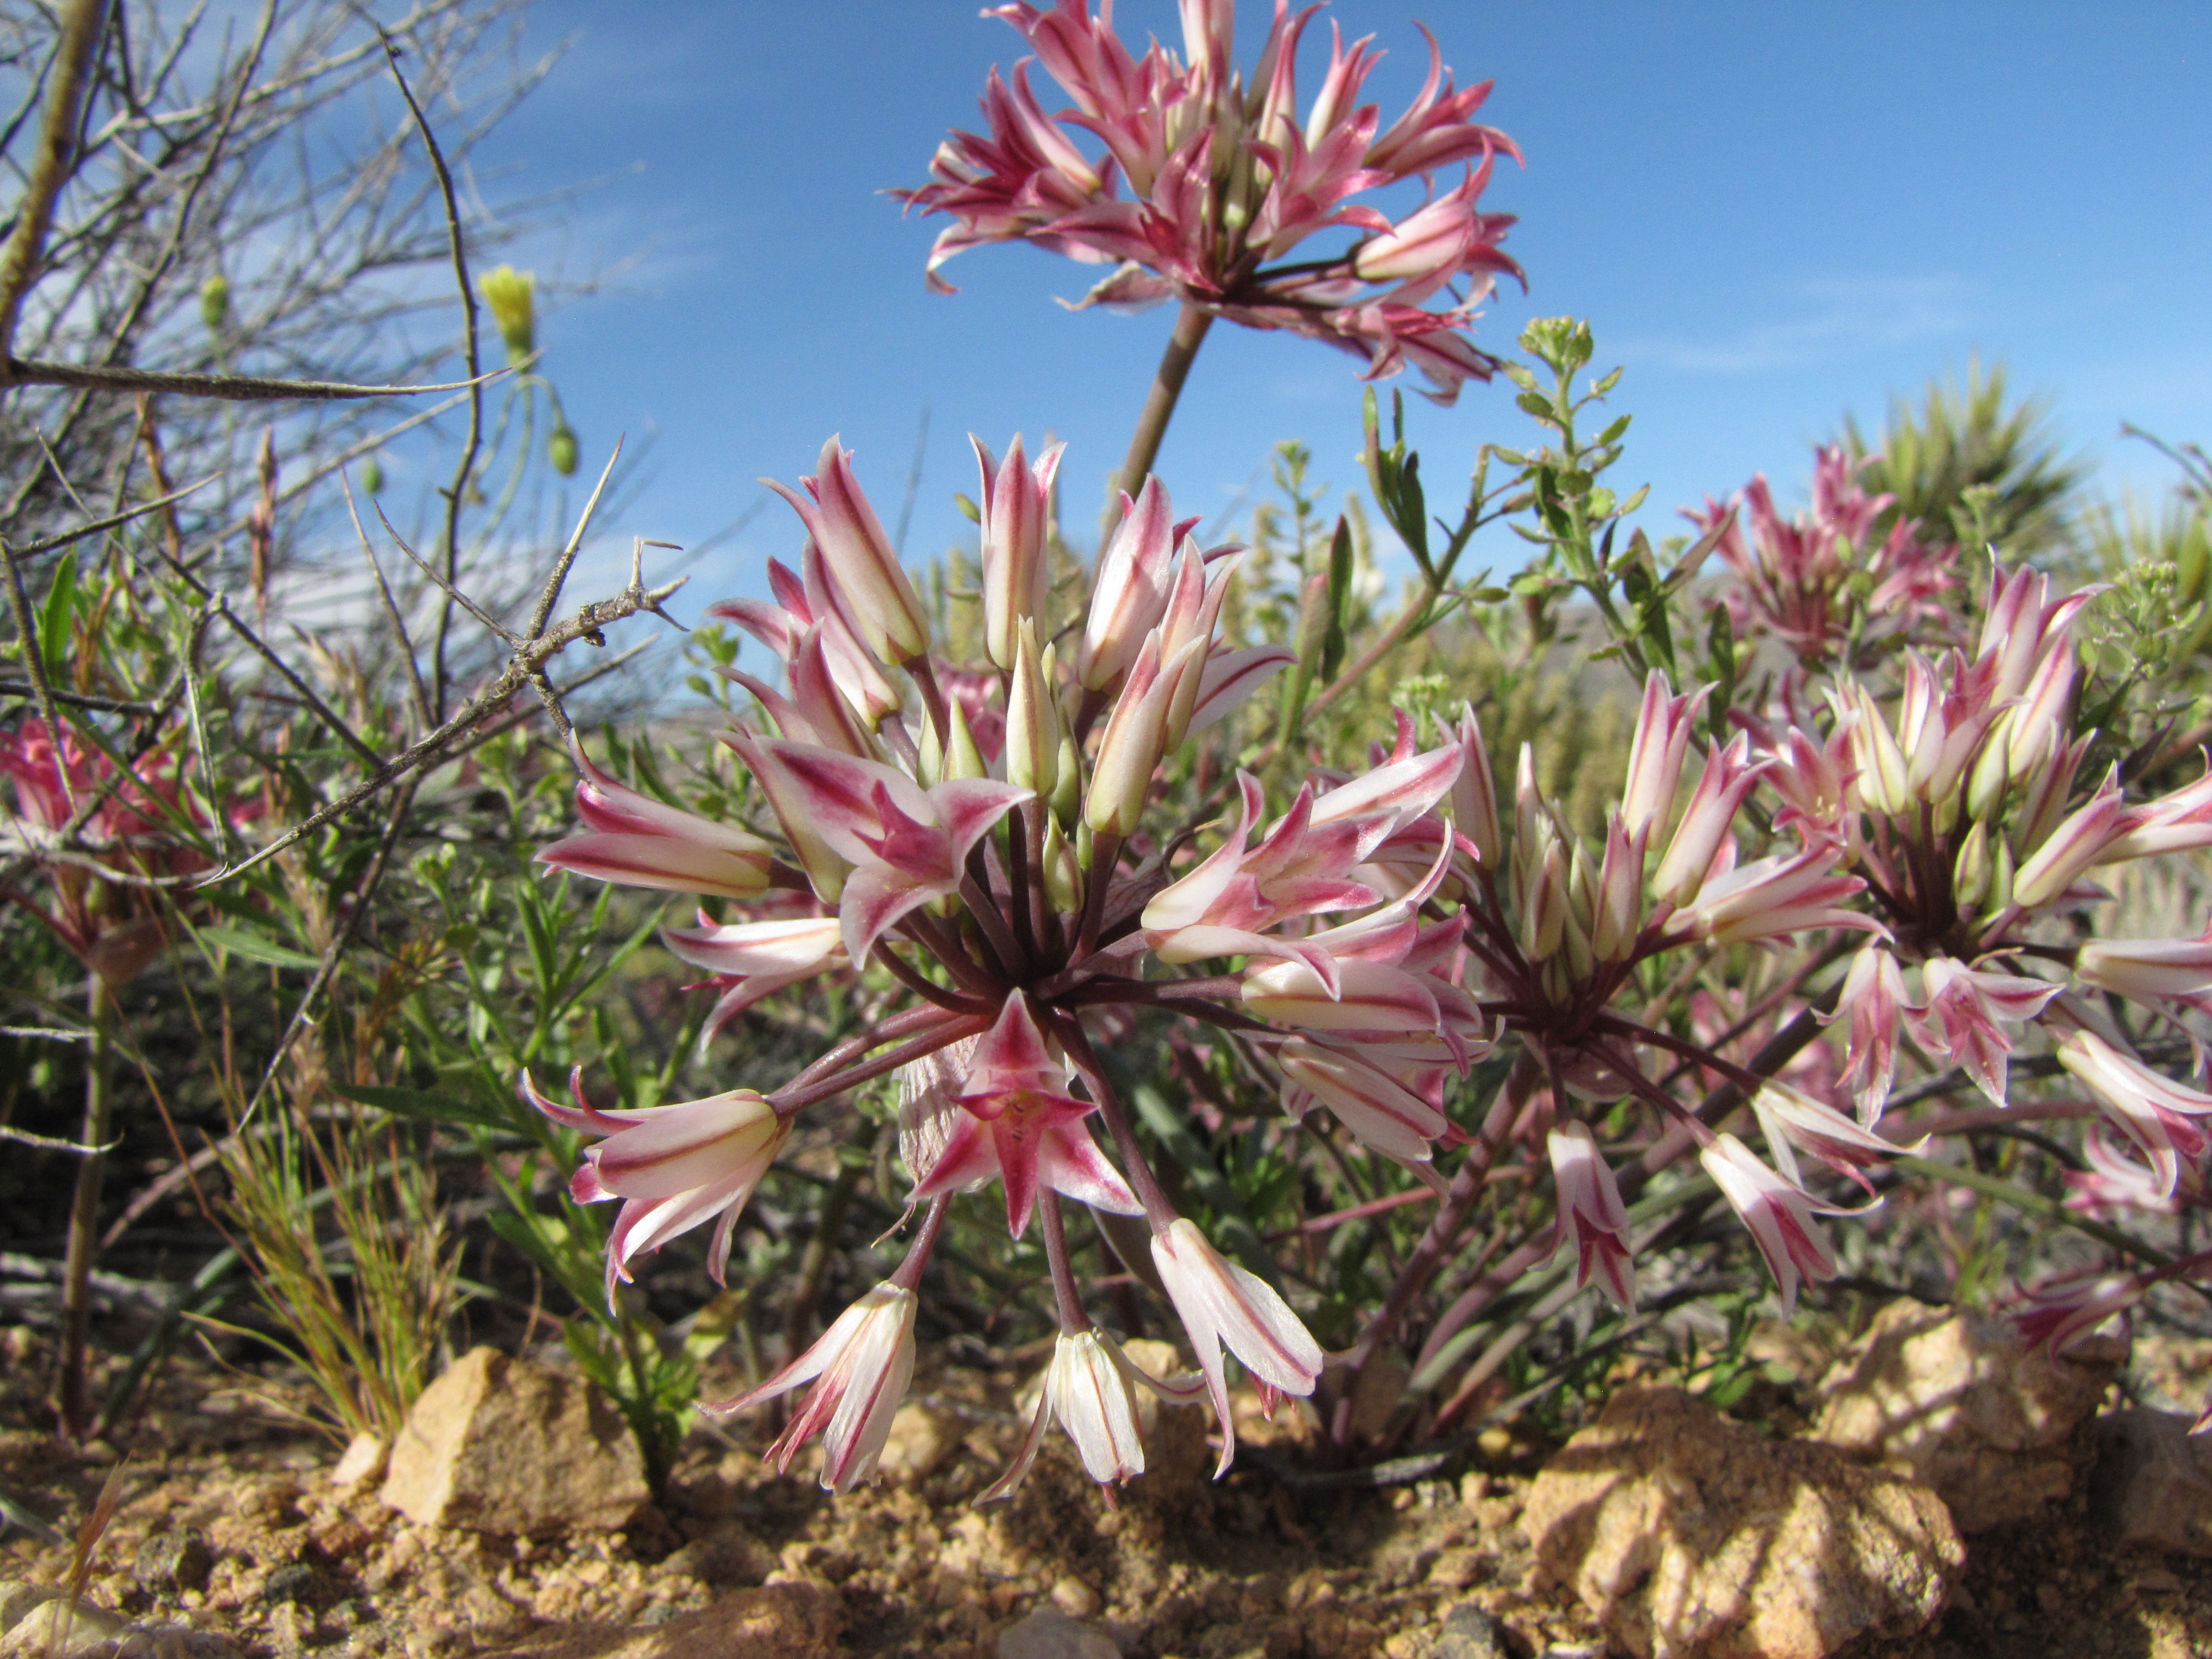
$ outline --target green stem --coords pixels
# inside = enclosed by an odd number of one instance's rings
[[[2067,1208],[2063,1203],[1972,1169],[1910,1156],[1901,1156],[1891,1160],[1892,1167],[1906,1173],[1967,1188],[2059,1224],[2071,1227],[2154,1267],[2171,1267],[2174,1258],[2120,1230]]]

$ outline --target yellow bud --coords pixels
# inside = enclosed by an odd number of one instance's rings
[[[207,278],[200,289],[200,308],[204,325],[210,334],[221,335],[228,324],[230,311],[229,286],[226,278],[219,273]]]
[[[510,365],[520,362],[534,353],[534,273],[517,272],[511,265],[504,264],[479,278],[479,289],[502,336]]]

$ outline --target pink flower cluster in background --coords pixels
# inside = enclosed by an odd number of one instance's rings
[[[1155,44],[1134,56],[1114,32],[1110,0],[1093,14],[1085,0],[1060,0],[1048,10],[1024,2],[990,10],[1017,29],[1073,105],[1048,114],[1037,99],[1025,59],[1006,80],[993,70],[982,101],[988,132],[955,131],[939,149],[930,185],[896,193],[925,211],[952,216],[930,255],[930,282],[952,255],[980,244],[1021,240],[1084,261],[1116,265],[1082,303],[1140,307],[1173,298],[1246,326],[1290,331],[1355,353],[1371,378],[1418,367],[1448,404],[1468,378],[1488,379],[1497,364],[1466,337],[1498,274],[1521,275],[1500,246],[1512,218],[1479,209],[1497,155],[1520,156],[1506,135],[1473,121],[1490,84],[1456,88],[1431,38],[1429,76],[1412,105],[1388,129],[1359,93],[1381,55],[1365,38],[1347,47],[1333,28],[1329,64],[1302,118],[1297,83],[1298,49],[1319,6],[1294,12],[1281,0],[1249,78],[1233,67],[1234,0],[1183,0],[1184,53]],[[1358,197],[1413,179],[1429,187],[1425,201],[1394,218]],[[1351,233],[1350,245],[1326,253],[1303,244],[1330,230]],[[1460,177],[1438,192],[1437,176],[1455,167]]]

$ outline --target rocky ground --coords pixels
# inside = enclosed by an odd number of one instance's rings
[[[1170,1412],[1155,1437],[1154,1469],[1109,1507],[1057,1443],[1011,1504],[972,1507],[1017,1444],[1016,1373],[924,1376],[896,1434],[882,1485],[841,1500],[763,1467],[747,1433],[696,1432],[660,1498],[630,1505],[587,1443],[571,1459],[533,1455],[541,1500],[599,1502],[594,1527],[536,1517],[537,1538],[411,1518],[385,1497],[464,1514],[457,1486],[427,1497],[356,1458],[338,1482],[339,1447],[302,1420],[309,1399],[290,1381],[180,1362],[161,1376],[125,1448],[58,1446],[38,1406],[43,1356],[24,1332],[0,1332],[0,1489],[67,1534],[88,1514],[123,1450],[118,1508],[85,1559],[67,1647],[89,1659],[223,1659],[309,1654],[441,1659],[526,1652],[554,1659],[950,1656],[1022,1659],[1481,1659],[1499,1656],[1844,1654],[1849,1659],[2170,1659],[2212,1655],[2212,1463],[2191,1468],[2150,1428],[2094,1418],[2110,1367],[2051,1378],[2014,1352],[1999,1367],[1938,1313],[1870,1338],[1820,1375],[1766,1387],[1726,1419],[1679,1389],[1631,1387],[1566,1444],[1496,1430],[1450,1475],[1370,1491],[1303,1486],[1295,1425],[1249,1425],[1265,1445],[1217,1485],[1198,1416]],[[50,1651],[75,1552],[12,1527],[0,1543],[0,1654]],[[2129,1375],[2165,1368],[2201,1388],[2206,1353],[2166,1347]],[[512,1402],[530,1379],[501,1371],[489,1397]]]

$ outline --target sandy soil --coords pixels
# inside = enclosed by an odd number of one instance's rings
[[[309,1401],[294,1382],[179,1362],[163,1375],[125,1448],[61,1449],[42,1423],[37,1350],[21,1333],[0,1333],[0,1486],[67,1531],[86,1514],[120,1450],[129,1454],[120,1510],[94,1551],[86,1594],[110,1608],[225,1632],[249,1655],[441,1659],[553,1647],[568,1656],[614,1651],[626,1633],[715,1628],[684,1616],[719,1603],[754,1620],[744,1650],[990,1658],[1000,1631],[1042,1606],[1099,1621],[1129,1659],[1435,1659],[1459,1650],[1439,1636],[1452,1609],[1470,1602],[1498,1619],[1510,1652],[1567,1658],[1606,1651],[1599,1627],[1568,1595],[1540,1585],[1517,1519],[1527,1484],[1550,1447],[1499,1431],[1458,1478],[1361,1492],[1297,1490],[1257,1466],[1210,1485],[1202,1425],[1194,1413],[1170,1413],[1152,1472],[1110,1508],[1058,1444],[1012,1503],[979,1511],[969,1501],[994,1478],[1018,1440],[1008,1379],[966,1375],[927,1380],[892,1455],[908,1470],[857,1497],[833,1500],[798,1475],[780,1479],[739,1438],[695,1434],[662,1501],[623,1533],[534,1542],[420,1528],[383,1507],[371,1486],[341,1491],[329,1479],[338,1448],[300,1419]],[[1963,1587],[1936,1629],[1905,1641],[1854,1644],[1848,1659],[2170,1659],[2212,1655],[2212,1562],[2112,1553],[2088,1533],[2077,1499],[2037,1524],[1973,1540]],[[198,1532],[213,1556],[204,1587],[149,1589],[135,1570],[146,1547],[181,1527]],[[12,1530],[0,1545],[0,1577],[61,1580],[70,1553]],[[1296,1446],[1276,1434],[1277,1468],[1296,1463]]]

